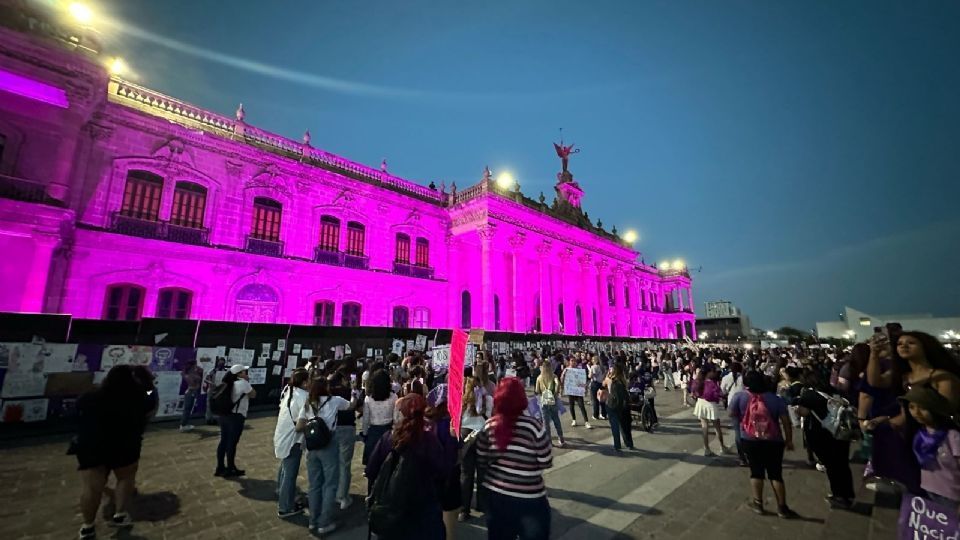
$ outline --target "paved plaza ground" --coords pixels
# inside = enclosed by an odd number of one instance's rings
[[[571,428],[569,415],[563,418],[568,448],[555,450],[554,466],[546,476],[552,510],[552,538],[567,540],[645,538],[735,540],[746,536],[769,535],[779,540],[827,538],[894,538],[896,510],[874,504],[875,493],[858,488],[858,503],[853,511],[830,511],[822,498],[827,492],[825,475],[805,466],[802,450],[788,453],[785,476],[790,504],[803,518],[785,522],[774,515],[758,516],[745,507],[749,498],[748,471],[737,466],[735,457],[704,458],[698,426],[690,410],[680,408],[678,392],[661,392],[658,401],[662,428],[651,434],[634,434],[638,451],[615,455],[607,422],[600,421],[595,429]],[[276,518],[275,481],[278,462],[273,455],[274,414],[249,419],[238,453],[238,464],[248,472],[244,479],[223,479],[213,477],[218,429],[204,426],[191,433],[180,434],[172,423],[152,425],[146,433],[138,481],[139,493],[130,511],[136,523],[132,530],[119,533],[118,539],[253,539],[308,538],[305,516],[287,521]],[[80,522],[78,506],[79,485],[75,458],[65,455],[66,437],[35,440],[4,451],[0,467],[0,537],[4,539],[73,539]],[[365,514],[360,498],[365,489],[357,448],[351,492],[357,503],[339,516],[343,528],[327,536],[336,539],[366,539]],[[482,516],[458,526],[457,539],[486,539]],[[100,538],[109,538],[112,532],[98,522]],[[306,489],[305,467],[301,469],[300,487]],[[775,508],[768,486],[766,507]]]

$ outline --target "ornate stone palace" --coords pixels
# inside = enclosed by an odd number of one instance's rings
[[[54,23],[22,8],[27,3],[5,2],[0,7],[0,254],[0,311],[66,313],[76,317],[130,320],[152,317],[346,326],[459,327],[527,333],[663,338],[696,337],[690,277],[685,269],[662,269],[640,262],[639,253],[612,231],[590,221],[580,205],[583,191],[566,166],[573,146],[556,146],[563,163],[552,203],[528,198],[516,187],[500,188],[487,169],[479,182],[467,188],[425,186],[390,174],[385,165],[373,169],[311,146],[309,132],[299,142],[248,125],[242,106],[229,118],[109,75],[96,43],[83,30]]]

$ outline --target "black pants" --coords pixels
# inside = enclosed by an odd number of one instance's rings
[[[475,487],[477,492],[477,501],[476,510],[480,511],[484,511],[483,491],[482,484],[484,470],[477,467],[477,455],[476,444],[475,441],[465,447],[460,470],[460,482],[462,511],[468,513],[470,512]]]
[[[488,535],[488,540],[547,540],[550,536],[551,513],[548,501],[546,497],[531,499],[513,497],[494,492],[490,492],[490,510],[486,515]]]
[[[605,403],[597,398],[597,392],[602,387],[601,383],[591,381],[590,387],[591,397],[593,405],[593,417],[598,418],[601,416],[606,416],[607,414]]]
[[[217,448],[217,469],[232,468],[236,467],[235,460],[237,447],[244,428],[245,418],[242,414],[232,413],[227,415],[222,415],[218,417],[220,428],[220,441]],[[224,463],[226,459],[226,468]]]
[[[782,471],[782,465],[785,448],[785,443],[781,441],[758,440],[742,439],[741,444],[747,457],[751,473],[750,478],[762,480],[766,478],[772,481],[783,482]]]
[[[647,401],[651,410],[653,422],[658,425],[658,415],[657,415],[654,403],[654,398],[647,398]]]
[[[623,442],[626,447],[632,449],[634,446],[632,436],[632,421],[630,409],[627,406],[619,410],[612,409],[608,411],[608,417],[614,441],[614,448],[618,450],[621,448],[621,433],[623,438]]]
[[[586,411],[583,396],[568,396],[568,402],[571,416],[573,421],[576,421],[576,412],[575,405],[578,405],[583,417],[585,422],[589,421]]]
[[[812,429],[807,431],[807,441],[812,451],[826,469],[832,495],[841,498],[853,499],[855,495],[852,474],[849,463],[850,449],[850,442],[836,440],[825,429]]]

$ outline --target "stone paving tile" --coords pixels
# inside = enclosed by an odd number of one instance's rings
[[[644,451],[617,458],[608,447],[595,444],[611,437],[607,422],[598,422],[597,429],[569,428],[569,418],[563,418],[570,449],[554,450],[557,457],[580,450],[576,463],[546,475],[551,494],[554,538],[578,526],[592,538],[695,538],[730,539],[769,534],[779,540],[821,538],[830,513],[821,499],[826,490],[824,474],[804,468],[785,471],[791,506],[813,521],[785,523],[774,517],[757,517],[744,507],[748,496],[747,471],[736,467],[731,456],[714,460],[689,455],[700,447],[696,420],[683,414],[663,425],[657,433],[637,435],[637,445]],[[137,525],[116,538],[142,539],[305,538],[306,517],[283,521],[276,518],[275,481],[278,462],[273,455],[272,439],[275,415],[250,418],[238,450],[238,464],[247,470],[247,478],[228,480],[213,477],[218,428],[202,426],[192,433],[180,434],[170,425],[151,426],[146,436],[138,481],[138,494],[130,511]],[[75,459],[65,455],[65,439],[3,449],[5,459],[0,464],[0,539],[61,539],[74,537],[80,521],[78,510],[79,485]],[[650,509],[621,504],[618,499],[680,461],[709,464]],[[366,539],[365,514],[360,500],[339,516],[344,529],[331,536],[342,540]],[[636,513],[636,518],[621,532],[600,524],[583,524],[605,507]],[[852,514],[839,538],[866,538],[870,516]],[[486,538],[481,515],[457,529],[458,540]],[[357,445],[350,492],[358,498],[366,489],[359,462],[361,446]],[[679,411],[678,400],[666,392],[657,405],[663,419]],[[305,464],[298,484],[306,490]],[[101,537],[108,538],[110,531],[100,524]],[[797,451],[789,459],[800,461]]]

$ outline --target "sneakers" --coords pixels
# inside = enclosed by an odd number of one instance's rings
[[[279,519],[284,519],[298,515],[303,513],[303,508],[298,508],[291,511],[278,511],[277,515]]]
[[[112,518],[107,522],[111,527],[120,528],[124,528],[131,527],[133,523],[128,513],[124,512],[114,514]]]
[[[708,449],[706,449],[704,453],[704,457],[710,457],[710,458],[718,456],[712,450]]]
[[[338,526],[336,522],[332,522],[324,527],[318,527],[314,529],[318,534],[324,534],[332,532],[337,529]]]
[[[96,530],[94,525],[85,525],[80,528],[79,533],[79,540],[92,540],[96,538]]]
[[[348,497],[340,501],[340,510],[345,510],[349,508],[353,503],[353,499],[352,498],[348,496]]]
[[[196,426],[190,425],[183,425],[179,427],[179,432],[184,433],[192,431],[195,427]]]
[[[585,422],[585,425],[586,429],[593,429],[593,427],[589,422]]]
[[[826,467],[823,465],[819,463],[816,463],[815,467],[817,471],[822,472],[826,472]]]
[[[222,474],[223,477],[237,477],[245,475],[245,470],[239,469],[235,467],[228,467]]]
[[[722,446],[722,454],[732,454],[733,452],[731,448],[731,447],[726,446]]]
[[[602,420],[607,420],[607,416],[605,415],[601,415],[600,418]]]
[[[592,416],[592,417],[596,422],[596,420],[600,420],[601,418],[595,415]]]
[[[465,522],[471,519],[472,515],[468,512],[460,512],[458,515],[458,521],[461,522]]]
[[[829,495],[824,498],[832,509],[838,509],[847,510],[851,509],[855,505],[854,500],[846,498],[837,497]]]
[[[558,443],[555,444],[555,446],[559,448],[563,448],[565,445],[565,443],[561,438]]]
[[[573,420],[571,423],[571,427],[577,427],[577,425],[578,425],[576,420]]]
[[[758,499],[753,499],[748,506],[753,512],[759,515],[765,514],[762,501]]]
[[[782,506],[784,507],[779,507],[777,512],[777,516],[783,519],[794,519],[799,517],[799,515],[787,506]]]

